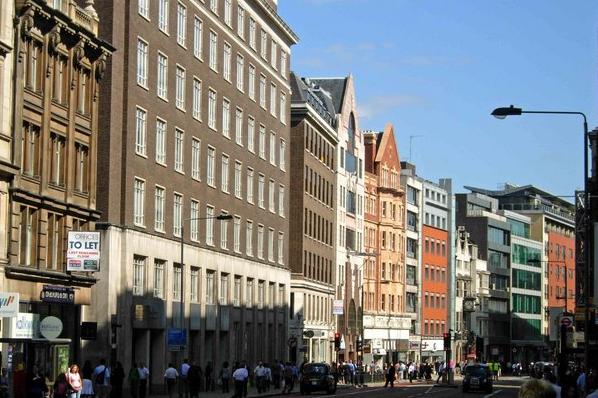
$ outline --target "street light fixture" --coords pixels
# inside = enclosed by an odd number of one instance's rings
[[[188,221],[207,220],[215,219],[218,220],[229,220],[233,218],[233,216],[226,213],[222,213],[216,216],[204,217],[199,217],[187,218],[182,220],[180,226],[180,259],[181,277],[180,300],[180,323],[181,333],[183,333],[184,327],[184,223]]]
[[[499,119],[503,119],[509,116],[518,116],[524,114],[544,114],[577,115],[583,117],[583,128],[584,134],[583,138],[584,168],[584,210],[585,212],[583,221],[584,235],[583,248],[584,246],[584,279],[583,283],[584,289],[584,351],[586,366],[589,365],[589,328],[590,324],[589,315],[589,311],[590,305],[589,300],[590,274],[589,276],[590,264],[590,230],[589,226],[590,216],[589,205],[590,207],[588,183],[588,152],[589,138],[587,121],[587,117],[583,112],[571,111],[525,111],[520,108],[517,108],[512,105],[509,107],[500,107],[493,110],[491,115]]]

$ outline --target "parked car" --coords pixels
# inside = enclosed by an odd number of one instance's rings
[[[300,391],[302,395],[311,393],[312,392],[322,391],[328,394],[334,394],[336,391],[336,381],[329,365],[325,363],[308,363],[303,366],[300,379]]]
[[[463,392],[467,392],[471,390],[481,390],[487,393],[492,393],[493,387],[491,373],[487,365],[483,364],[474,364],[466,366],[463,373],[464,375],[462,387]]]

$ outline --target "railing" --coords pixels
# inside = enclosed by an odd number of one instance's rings
[[[563,211],[544,204],[539,204],[535,205],[529,204],[508,204],[504,205],[500,205],[501,209],[508,210],[515,210],[513,211],[522,210],[539,210],[561,217],[573,222],[575,221],[575,215],[570,212]]]
[[[98,20],[88,14],[85,10],[80,7],[72,0],[71,0],[69,4],[69,10],[68,15],[74,23],[88,30],[95,35],[99,34],[98,33]]]

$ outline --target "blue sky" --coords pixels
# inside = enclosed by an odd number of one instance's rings
[[[531,183],[556,195],[566,196],[583,187],[583,119],[573,116],[527,115],[499,120],[489,116],[494,107],[513,105],[530,110],[571,110],[587,113],[590,131],[598,126],[598,0],[482,0],[279,0],[279,13],[298,35],[301,42],[292,48],[291,69],[302,76],[355,76],[360,128],[381,130],[388,121],[394,123],[401,160],[409,160],[410,136],[419,136],[412,139],[411,159],[417,166],[418,175],[434,181],[442,177],[453,177],[456,192],[464,192],[463,184],[493,189],[506,182],[522,185]]]

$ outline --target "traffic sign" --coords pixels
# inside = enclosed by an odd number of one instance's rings
[[[568,327],[572,326],[573,322],[573,317],[571,316],[563,316],[561,319],[561,325],[567,327]]]

